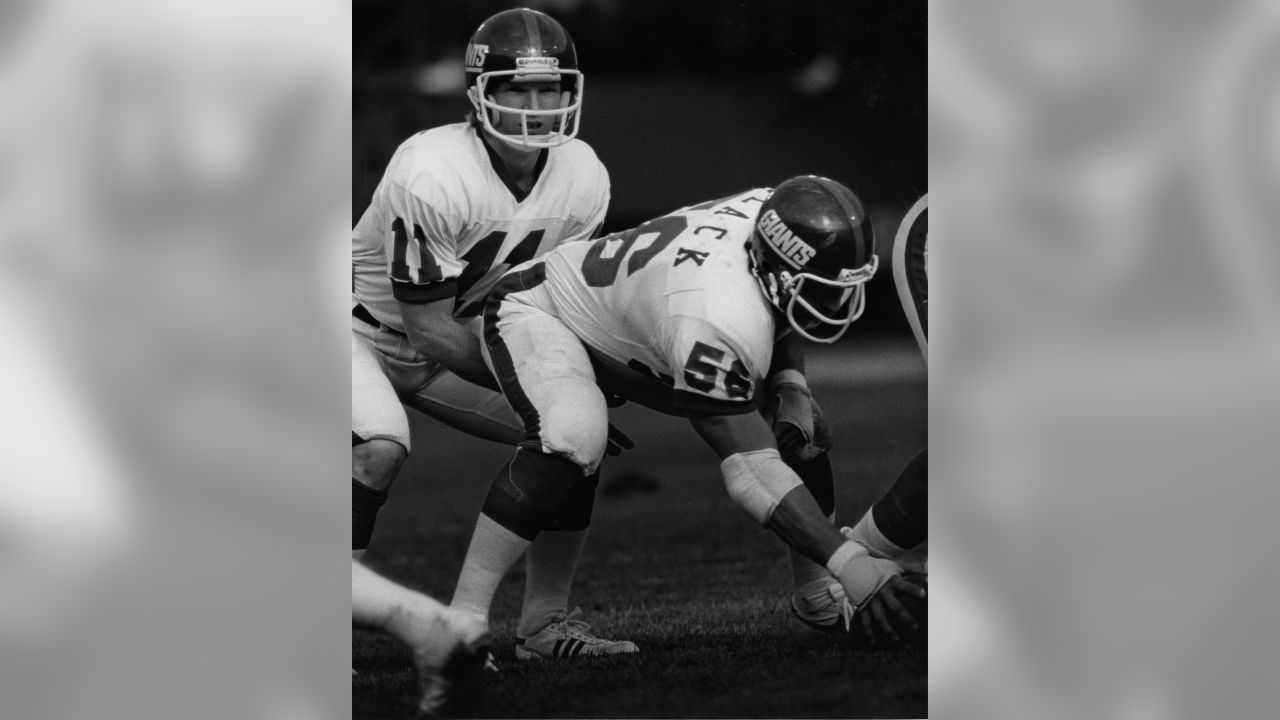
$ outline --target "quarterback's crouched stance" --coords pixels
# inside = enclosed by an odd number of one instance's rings
[[[923,598],[924,589],[901,580],[898,564],[876,557],[838,531],[796,471],[781,459],[773,430],[755,403],[774,361],[774,342],[788,332],[819,342],[834,342],[863,311],[865,285],[877,268],[871,224],[854,194],[838,182],[806,175],[786,181],[773,190],[760,189],[690,207],[593,242],[566,245],[512,270],[497,284],[484,310],[486,359],[525,426],[525,437],[491,486],[477,531],[502,540],[503,553],[490,555],[491,593],[577,479],[595,471],[604,453],[607,429],[606,394],[621,396],[661,412],[688,417],[696,431],[720,457],[724,485],[736,503],[810,561],[825,589],[834,577],[839,592],[825,594],[846,629],[857,611],[875,603],[909,628],[915,622],[898,599],[899,592]],[[774,373],[778,386],[798,376]]]
[[[352,369],[353,551],[358,555],[370,542],[379,509],[411,446],[405,404],[462,431],[511,446],[522,436],[522,423],[508,405],[481,356],[479,312],[492,285],[505,269],[539,256],[560,243],[591,239],[604,220],[610,196],[608,172],[587,144],[575,138],[581,120],[583,83],[573,43],[562,25],[544,13],[513,8],[485,20],[473,34],[464,59],[472,113],[468,120],[423,131],[406,140],[394,155],[352,237]],[[633,643],[590,636],[569,609],[570,590],[590,522],[596,478],[581,478],[568,492],[554,517],[544,518],[542,538],[528,551],[525,599],[516,633],[576,641],[591,654],[634,652]],[[465,568],[451,605],[488,620],[491,598],[472,594],[468,578],[485,572],[483,552],[478,554],[479,566]]]

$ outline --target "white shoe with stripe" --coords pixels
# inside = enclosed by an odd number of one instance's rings
[[[550,624],[528,638],[516,638],[515,657],[520,660],[543,659],[565,659],[579,657],[638,653],[638,648],[633,642],[604,639],[591,634],[589,625],[581,619],[581,608],[576,608],[570,613],[559,613]]]

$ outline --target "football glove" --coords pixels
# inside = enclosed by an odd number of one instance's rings
[[[606,450],[606,455],[613,457],[620,455],[624,450],[628,450],[634,447],[633,441],[623,432],[611,423],[609,423]]]
[[[779,451],[788,454],[797,452],[812,441],[815,431],[814,408],[811,391],[799,384],[787,382],[778,384],[775,389],[775,400],[777,404],[772,426]]]

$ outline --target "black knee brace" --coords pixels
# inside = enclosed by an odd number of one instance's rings
[[[556,531],[569,531],[573,532],[585,530],[590,526],[596,490],[599,482],[599,469],[590,476],[577,478],[570,488],[549,522],[542,527],[543,530]]]
[[[914,548],[926,539],[928,527],[927,520],[928,502],[927,495],[928,467],[927,449],[922,451],[909,462],[887,494],[873,506],[872,511],[876,525],[887,540],[904,549]]]
[[[825,516],[829,517],[834,513],[835,507],[833,471],[828,453],[824,452],[811,460],[794,464],[788,463],[801,479],[805,486],[814,497],[820,509]]]
[[[576,481],[583,480],[581,469],[576,464],[564,457],[521,448],[499,472],[492,484],[481,512],[524,539],[532,541],[543,528],[552,523],[558,510]]]
[[[353,478],[352,517],[352,550],[362,550],[366,549],[370,541],[374,528],[378,511],[388,498],[388,493],[368,487]]]

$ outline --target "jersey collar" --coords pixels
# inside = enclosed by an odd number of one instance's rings
[[[488,156],[491,165],[497,175],[518,203],[522,202],[530,195],[537,184],[548,160],[548,149],[544,148],[539,152],[537,160],[533,169],[533,181],[528,192],[521,191],[507,167],[491,146],[489,142],[484,136],[482,129],[474,128],[477,136]]]

